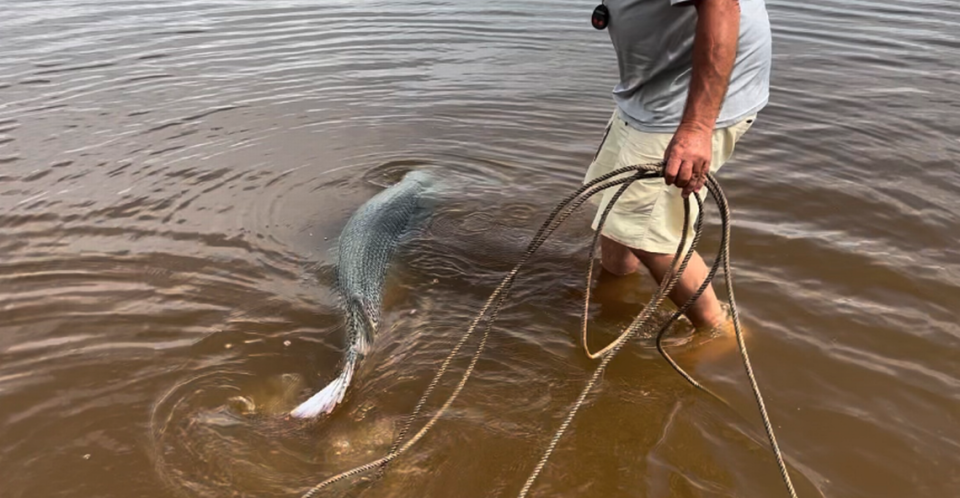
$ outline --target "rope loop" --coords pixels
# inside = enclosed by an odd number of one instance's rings
[[[626,166],[587,182],[561,201],[550,214],[534,236],[523,256],[492,293],[464,334],[445,359],[403,426],[388,454],[381,458],[338,474],[318,484],[303,494],[301,498],[311,498],[331,484],[376,468],[383,472],[386,466],[423,438],[451,406],[468,381],[486,345],[492,327],[521,269],[557,228],[591,197],[610,188],[619,187],[602,214],[591,246],[581,330],[582,349],[590,359],[600,359],[599,365],[575,402],[520,492],[519,498],[524,498],[530,491],[565,432],[609,363],[628,341],[643,328],[669,294],[688,265],[702,234],[703,201],[699,193],[693,194],[699,208],[690,249],[684,254],[690,223],[690,198],[685,198],[683,233],[671,266],[674,270],[662,283],[645,308],[618,337],[598,352],[591,352],[587,344],[587,322],[590,290],[599,238],[608,215],[619,198],[635,181],[663,176],[663,162]],[[727,402],[709,391],[690,376],[667,354],[662,345],[663,335],[676,320],[688,310],[707,288],[722,265],[733,323],[743,363],[772,449],[784,483],[791,498],[797,497],[779,446],[748,356],[740,325],[733,289],[729,252],[730,242],[730,213],[726,198],[712,173],[707,173],[705,185],[719,208],[722,227],[720,249],[708,275],[695,294],[661,325],[656,336],[656,348],[669,364],[693,386],[715,397],[729,406]],[[407,434],[453,360],[459,353],[485,316],[488,320],[476,350],[456,387],[443,404],[411,438],[404,443]]]

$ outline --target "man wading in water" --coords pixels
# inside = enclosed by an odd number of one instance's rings
[[[635,181],[619,199],[605,223],[601,239],[601,262],[606,271],[621,276],[635,272],[641,262],[659,282],[666,276],[681,238],[684,217],[683,198],[694,192],[709,195],[703,187],[707,171],[716,172],[729,159],[739,138],[749,129],[768,100],[771,59],[771,33],[764,0],[605,0],[604,7],[609,11],[609,33],[618,58],[620,81],[613,91],[616,108],[584,182],[625,166],[665,161],[665,178]],[[711,285],[686,314],[698,330],[712,330],[729,320]],[[696,253],[669,297],[675,303],[685,303],[704,281],[709,269]],[[593,229],[617,188],[610,188],[600,198]],[[692,205],[688,245],[693,238],[693,223],[699,211],[695,201]]]

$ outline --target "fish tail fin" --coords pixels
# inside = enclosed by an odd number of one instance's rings
[[[324,388],[290,412],[291,416],[297,418],[312,418],[322,414],[329,414],[334,408],[338,404],[342,401],[352,378],[356,364],[356,360],[352,358],[347,361],[341,374],[333,381]]]

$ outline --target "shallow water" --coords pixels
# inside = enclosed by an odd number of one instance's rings
[[[0,20],[0,480],[0,496],[295,496],[332,474],[383,455],[437,367],[555,203],[576,186],[596,148],[610,112],[616,65],[607,35],[589,27],[590,2],[335,1],[161,0],[6,0]],[[939,497],[960,495],[960,418],[958,213],[960,14],[953,0],[770,2],[775,41],[773,99],[719,176],[734,211],[733,257],[737,294],[760,384],[801,497]],[[739,360],[719,340],[676,347],[677,359],[704,383],[730,400],[733,411],[692,389],[655,353],[648,339],[633,342],[615,359],[536,484],[536,496],[785,496]],[[519,283],[466,390],[434,430],[379,479],[335,487],[332,496],[515,496],[594,367],[578,348],[579,310],[589,233],[582,215],[541,251]],[[315,423],[291,423],[280,416],[335,376],[343,338],[333,281],[336,239],[350,212],[405,171],[423,167],[447,178],[432,224],[397,257],[387,289],[384,329],[339,410]],[[629,321],[654,290],[646,276],[600,283],[592,310],[598,345]],[[703,252],[716,250],[718,219],[709,218]],[[450,376],[427,411],[434,410],[454,384]]]

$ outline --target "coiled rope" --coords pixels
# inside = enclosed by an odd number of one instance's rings
[[[662,162],[621,168],[586,183],[559,203],[532,239],[525,253],[490,296],[463,336],[449,353],[403,426],[388,454],[381,458],[336,475],[316,485],[304,494],[302,498],[312,498],[329,485],[377,468],[382,472],[386,466],[419,441],[436,423],[457,398],[470,377],[485,347],[492,327],[520,270],[558,227],[592,196],[612,187],[620,186],[604,210],[595,233],[591,250],[581,336],[585,353],[592,359],[602,358],[593,375],[570,410],[519,494],[523,498],[528,494],[577,412],[611,360],[630,339],[642,328],[676,284],[690,260],[702,233],[703,202],[698,192],[694,194],[699,208],[693,239],[682,260],[690,221],[690,198],[685,199],[683,234],[671,266],[672,271],[664,277],[658,290],[644,309],[616,340],[594,354],[587,346],[587,310],[596,249],[603,226],[613,206],[626,189],[637,180],[662,177]],[[726,199],[714,176],[708,173],[705,185],[717,204],[721,215],[722,231],[719,252],[705,280],[695,294],[662,324],[657,334],[656,345],[658,350],[675,370],[694,386],[722,400],[693,379],[662,348],[662,339],[665,332],[700,296],[710,284],[722,263],[733,323],[741,356],[772,449],[789,495],[793,498],[797,496],[790,478],[750,362],[739,321],[739,316],[735,300],[729,259],[730,213]],[[440,408],[409,440],[403,442],[413,423],[452,362],[488,313],[486,326],[476,350],[455,389]]]

